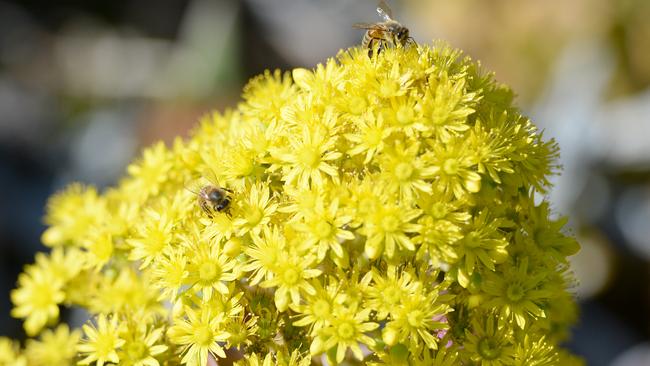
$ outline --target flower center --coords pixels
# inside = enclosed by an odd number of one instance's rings
[[[314,315],[315,315],[319,318],[326,318],[330,312],[330,304],[326,301],[322,299],[316,301],[312,307]]]
[[[199,270],[199,276],[202,281],[209,282],[215,280],[220,274],[221,270],[216,263],[210,261],[206,261],[200,265]]]
[[[399,123],[403,125],[406,125],[412,122],[414,118],[414,113],[413,109],[406,106],[401,106],[398,110],[396,114],[396,118]]]
[[[375,147],[379,146],[383,139],[383,131],[380,129],[373,129],[366,132],[366,139],[368,146],[373,147]]]
[[[380,84],[380,93],[382,97],[386,97],[387,98],[392,96],[399,91],[400,86],[399,83],[393,80],[387,80]]]
[[[455,159],[450,159],[452,158],[445,160],[443,164],[443,171],[448,175],[455,175],[458,173],[459,167],[458,161]]]
[[[328,222],[324,221],[319,221],[315,226],[314,231],[315,229],[315,234],[320,238],[322,239],[327,238],[331,235],[332,229],[332,227]]]
[[[348,322],[347,322],[340,324],[337,329],[337,333],[340,339],[347,340],[353,338],[355,333],[355,329],[353,325]]]
[[[468,233],[465,238],[465,243],[467,247],[472,248],[476,248],[480,246],[480,237],[478,233],[474,231],[473,231],[469,233]]]
[[[96,354],[101,358],[106,358],[110,353],[114,351],[116,338],[111,334],[99,334],[96,343]]]
[[[508,286],[506,293],[508,299],[513,302],[517,302],[521,300],[524,296],[525,292],[522,286],[518,283],[513,283]]]
[[[147,242],[150,255],[151,254],[156,254],[161,252],[165,246],[167,239],[167,235],[163,232],[159,230],[153,230],[149,233]]]
[[[422,314],[421,310],[413,310],[408,313],[407,318],[409,325],[413,327],[417,327],[422,324],[421,323]]]
[[[258,207],[254,207],[249,210],[246,216],[247,223],[251,226],[255,226],[262,220],[263,216],[263,211]]]
[[[209,346],[213,341],[213,333],[209,326],[205,325],[202,325],[195,329],[195,335],[196,343],[203,346]]]
[[[295,269],[289,268],[287,269],[286,269],[283,276],[284,282],[286,284],[290,286],[294,285],[298,282],[299,278],[298,272]]]
[[[35,308],[49,308],[53,302],[56,302],[55,297],[55,289],[47,283],[43,283],[36,286],[37,290],[32,293],[32,298],[30,299],[33,303]]]
[[[477,348],[478,352],[482,357],[484,359],[490,360],[498,358],[501,352],[497,344],[492,340],[488,338],[482,338],[479,342]]]
[[[385,302],[391,305],[394,305],[399,303],[401,298],[402,293],[399,288],[396,288],[396,286],[392,286],[388,287],[383,291],[382,296],[384,298]]]
[[[401,162],[396,165],[395,170],[395,176],[396,176],[398,180],[403,181],[409,180],[412,176],[413,172],[413,167],[410,163],[406,162]]]
[[[313,147],[309,147],[305,146],[298,156],[299,160],[303,166],[310,168],[317,168],[320,163],[321,154],[317,149]]]
[[[432,216],[436,219],[442,219],[446,216],[447,212],[446,206],[444,203],[440,202],[435,202],[437,203],[432,204],[430,211]]]
[[[393,215],[387,215],[383,217],[382,222],[382,226],[385,232],[394,232],[398,230],[399,226],[399,219]]]
[[[365,98],[358,96],[354,96],[349,100],[350,112],[351,112],[358,115],[362,113],[366,110],[367,104]]]
[[[143,359],[146,355],[147,348],[146,345],[142,342],[131,342],[133,343],[129,343],[126,347],[126,355],[127,353],[129,359],[132,360],[137,361]]]

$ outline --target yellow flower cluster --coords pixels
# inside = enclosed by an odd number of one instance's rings
[[[575,317],[575,302],[566,289],[573,283],[566,258],[578,250],[577,242],[561,232],[565,219],[552,219],[547,202],[535,203],[548,186],[547,175],[554,173],[557,148],[553,141],[544,141],[534,125],[512,105],[513,94],[474,62],[442,43],[387,49],[371,58],[363,48],[347,49],[314,70],[296,69],[291,73],[269,72],[253,79],[244,90],[242,103],[233,111],[206,116],[188,140],[175,140],[171,148],[159,143],[145,150],[119,185],[100,194],[92,187],[74,184],[50,199],[42,241],[52,249],[26,268],[11,295],[15,317],[22,318],[28,335],[39,340],[29,340],[24,348],[4,338],[0,343],[0,364],[31,365],[113,364],[141,366],[176,365],[205,366],[211,359],[230,358],[237,365],[306,365],[325,357],[330,364],[407,365],[578,365],[581,361],[558,347]],[[57,324],[60,306],[86,309],[92,316],[80,332]]]

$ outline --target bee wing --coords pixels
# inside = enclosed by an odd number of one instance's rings
[[[377,23],[355,23],[354,25],[353,23],[353,28],[361,29],[374,30],[386,30],[386,28],[384,25]]]
[[[355,23],[354,25],[353,23],[353,28],[362,29],[372,29],[377,28],[377,24],[369,23]]]
[[[189,187],[188,184],[189,183],[184,183],[183,185],[186,190],[196,195],[200,194],[199,193],[199,190],[194,189]],[[193,184],[196,185],[196,183]]]
[[[218,187],[220,186],[219,183],[216,172],[211,168],[208,168],[203,175],[204,180],[205,179],[212,184]]]
[[[392,10],[388,4],[383,0],[380,0],[377,7],[377,12],[381,18],[385,21],[389,21],[393,20],[393,15]]]

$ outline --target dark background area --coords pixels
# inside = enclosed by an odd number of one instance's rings
[[[39,243],[47,197],[73,180],[104,187],[114,183],[141,148],[157,140],[170,141],[174,136],[185,135],[204,112],[235,106],[245,81],[267,69],[315,66],[343,48],[359,43],[363,34],[350,24],[377,20],[374,1],[260,0],[232,1],[189,0],[91,1],[0,1],[0,295],[0,335],[24,338],[20,322],[10,317],[9,295],[24,264],[31,263],[35,252],[47,249]],[[650,365],[650,24],[650,2],[643,0],[508,1],[504,0],[391,1],[396,18],[408,27],[418,43],[441,38],[478,60],[518,93],[518,103],[545,132],[545,136],[557,138],[562,152],[563,176],[554,178],[554,189],[549,196],[555,213],[570,216],[570,227],[583,246],[572,264],[580,283],[573,289],[581,304],[581,319],[568,346],[587,359],[589,365]]]

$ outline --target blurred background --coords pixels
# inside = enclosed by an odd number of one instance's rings
[[[10,317],[9,293],[23,264],[32,262],[35,251],[44,249],[39,243],[46,197],[73,180],[104,187],[114,183],[140,148],[160,139],[167,141],[188,131],[205,111],[236,106],[244,81],[268,68],[312,67],[343,48],[360,43],[363,31],[352,29],[351,23],[378,21],[375,0],[254,0],[236,1],[194,0],[0,1],[0,335],[23,337],[20,322]],[[564,175],[554,178],[555,186],[550,196],[555,213],[571,216],[571,228],[582,244],[582,252],[572,260],[580,283],[574,288],[581,305],[581,319],[568,346],[587,359],[589,365],[650,366],[650,20],[650,0],[490,0],[421,1],[391,0],[396,19],[408,26],[418,43],[441,38],[475,58],[518,93],[518,105],[561,146]]]

